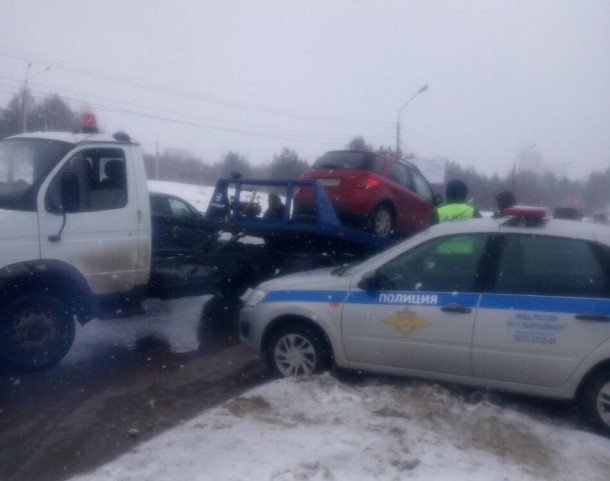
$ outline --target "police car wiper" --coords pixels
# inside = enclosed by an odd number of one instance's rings
[[[342,276],[348,269],[356,266],[362,263],[364,261],[353,261],[338,267],[332,270],[331,270],[330,274],[334,276]]]
[[[331,271],[330,274],[334,276],[339,276],[343,274],[348,267],[348,265],[344,265],[336,268]]]

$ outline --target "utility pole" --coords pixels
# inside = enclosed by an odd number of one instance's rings
[[[40,71],[31,77],[29,77],[30,67],[31,69],[31,65],[29,62],[27,66],[22,97],[22,107],[23,117],[22,132],[26,134],[27,128],[27,116],[28,118],[27,109],[27,103],[28,81],[40,75],[45,72],[50,70],[50,66]]]
[[[158,138],[156,138],[156,149],[155,168],[155,179],[158,180],[159,180],[159,153]]]
[[[155,148],[156,146],[155,155],[155,167],[154,178],[155,180],[159,180],[159,141],[157,134],[150,130],[151,129],[146,128],[146,129],[151,135],[155,137]]]
[[[532,149],[536,147],[536,143],[524,149],[516,155],[513,162],[512,177],[512,188],[514,192],[515,188],[516,180],[515,181],[516,173],[517,163],[520,159],[523,154]]]
[[[27,111],[26,107],[27,101],[27,94],[28,78],[31,65],[29,62],[27,66],[22,97],[22,133],[25,133],[27,129]]]

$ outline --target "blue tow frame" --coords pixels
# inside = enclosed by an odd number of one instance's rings
[[[206,222],[219,230],[265,238],[310,240],[323,241],[362,247],[376,251],[381,250],[395,244],[397,240],[392,238],[380,237],[368,232],[342,225],[322,184],[316,180],[289,180],[243,179],[222,179],[218,180],[211,200],[205,215]],[[241,210],[239,201],[242,191],[250,191],[252,187],[281,188],[286,191],[286,204],[283,218],[266,218],[245,213]],[[313,189],[317,214],[315,218],[306,220],[291,215],[294,195],[298,187],[308,187]],[[228,195],[230,186],[236,191],[233,196]]]

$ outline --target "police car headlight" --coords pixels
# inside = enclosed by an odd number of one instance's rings
[[[250,307],[256,306],[258,304],[264,299],[268,292],[262,289],[255,288],[250,291],[246,299],[245,306]]]

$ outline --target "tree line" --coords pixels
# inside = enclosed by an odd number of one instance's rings
[[[533,172],[523,167],[517,172],[508,172],[504,175],[484,175],[471,168],[447,161],[445,180],[463,179],[469,187],[471,201],[481,210],[493,210],[495,203],[495,195],[502,190],[510,189],[514,191],[520,204],[549,207],[570,206],[580,208],[585,215],[599,211],[607,211],[610,207],[610,167],[603,171],[592,171],[586,180],[573,180],[549,171],[542,173]],[[213,161],[180,155],[167,151],[161,154],[144,153],[144,157],[148,178],[211,186],[219,178],[228,177],[237,172],[244,178],[283,179],[299,178],[310,166],[294,149],[285,146],[281,152],[276,153],[267,164],[252,165],[247,157],[234,150],[230,150],[220,159]],[[46,131],[75,131],[80,123],[81,112],[74,112],[57,93],[38,101],[26,90],[13,97],[6,106],[0,109],[0,139],[23,132]],[[392,155],[398,154],[392,147],[381,146],[375,147],[367,143],[361,135],[355,135],[344,148],[356,150],[364,150]],[[407,159],[415,157],[414,153],[398,152],[399,156]],[[443,185],[434,185],[436,192],[443,194]]]

